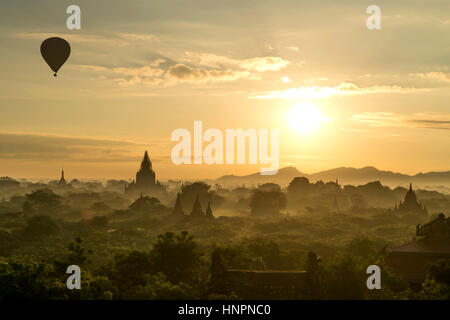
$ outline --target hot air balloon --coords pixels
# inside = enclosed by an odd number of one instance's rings
[[[43,41],[40,48],[42,56],[47,63],[54,72],[54,76],[56,77],[58,71],[61,67],[67,60],[70,56],[71,48],[68,42],[61,38],[57,37],[53,37],[47,39]]]

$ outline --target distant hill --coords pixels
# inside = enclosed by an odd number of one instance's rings
[[[405,185],[411,182],[415,184],[423,186],[428,185],[435,185],[450,186],[450,171],[421,173],[414,175],[410,175],[389,171],[383,171],[371,166],[361,168],[341,167],[310,174],[302,173],[294,167],[286,167],[279,170],[277,174],[269,176],[264,176],[257,173],[244,176],[226,175],[215,180],[215,183],[227,185],[255,185],[263,183],[271,182],[286,186],[294,177],[306,177],[312,182],[320,180],[325,182],[338,180],[341,185],[350,184],[357,185],[367,183],[373,181],[379,181],[386,185]]]
[[[329,181],[338,179],[341,184],[363,184],[372,181],[380,181],[384,184],[398,184],[409,183],[412,177],[408,175],[390,171],[383,171],[371,166],[366,166],[368,167],[359,168],[341,167],[312,174],[309,176],[310,180],[315,181],[320,180]]]
[[[287,167],[279,169],[278,174],[272,175],[261,175],[260,172],[244,176],[226,175],[219,178],[214,182],[225,185],[241,185],[243,184],[248,185],[256,185],[271,182],[276,183],[282,185],[287,185],[294,177],[309,176],[309,175],[301,172],[294,167]]]

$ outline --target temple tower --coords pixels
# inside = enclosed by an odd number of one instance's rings
[[[199,197],[197,194],[193,207],[191,214],[190,214],[192,218],[202,218],[204,217],[204,213],[203,213],[199,198]]]

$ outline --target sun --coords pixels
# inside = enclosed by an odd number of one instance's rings
[[[312,103],[309,102],[296,105],[292,108],[288,114],[288,121],[294,130],[295,130],[301,134],[309,134],[313,132],[322,124],[326,122],[330,121],[330,119],[323,116],[318,108]]]

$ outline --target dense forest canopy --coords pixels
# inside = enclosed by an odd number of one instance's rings
[[[305,177],[296,177],[285,189],[274,183],[267,183],[252,187],[246,186],[226,187],[219,185],[212,186],[202,182],[180,183],[167,189],[162,196],[144,195],[134,198],[114,189],[117,185],[109,182],[106,186],[78,181],[69,187],[59,188],[54,185],[23,184],[3,191],[3,200],[0,204],[0,298],[83,299],[195,299],[240,298],[236,293],[225,289],[223,273],[229,270],[306,270],[308,291],[297,298],[316,299],[450,299],[449,262],[444,260],[431,266],[426,280],[418,286],[412,286],[384,265],[387,248],[403,243],[414,238],[417,224],[425,223],[450,207],[450,197],[437,192],[416,190],[420,205],[427,208],[427,212],[401,212],[396,208],[402,202],[408,190],[403,188],[392,189],[377,182],[356,186],[341,186],[337,181],[312,183]],[[366,268],[373,263],[382,267],[383,290],[369,291],[366,286]],[[66,268],[70,265],[79,265],[82,271],[82,290],[67,290],[66,285]],[[205,213],[209,205],[213,219],[189,218],[198,197],[198,209]],[[177,216],[174,209],[177,197],[182,214]]]

